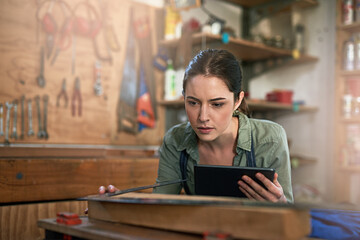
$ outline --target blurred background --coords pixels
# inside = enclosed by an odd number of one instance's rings
[[[357,185],[360,173],[360,43],[360,3],[356,0],[258,0],[254,1],[238,0],[120,0],[86,0],[82,1],[54,0],[2,0],[0,12],[0,142],[0,200],[3,205],[0,209],[5,214],[5,205],[72,199],[94,193],[100,185],[113,184],[121,188],[125,188],[154,183],[157,174],[158,150],[165,132],[173,125],[187,121],[182,98],[182,77],[189,60],[202,49],[212,48],[227,49],[235,55],[241,64],[244,78],[243,88],[253,117],[272,120],[281,124],[286,130],[290,151],[295,202],[328,203],[354,205],[360,203],[360,191]],[[73,202],[77,210],[84,206]]]

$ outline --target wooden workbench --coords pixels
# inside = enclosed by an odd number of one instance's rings
[[[65,239],[64,235],[72,236],[74,238],[96,240],[100,239],[105,240],[144,240],[198,240],[202,239],[202,236],[198,235],[175,232],[141,227],[118,223],[112,223],[91,219],[87,217],[81,217],[82,223],[79,225],[75,225],[71,226],[57,223],[55,219],[43,219],[38,221],[38,226],[45,229],[45,240],[60,240]]]

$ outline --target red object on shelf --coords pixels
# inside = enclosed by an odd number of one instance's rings
[[[57,213],[57,220],[56,218],[57,223],[68,225],[77,225],[82,223],[82,221],[78,216],[77,214],[68,212],[61,212]]]
[[[276,102],[287,104],[292,104],[293,91],[289,90],[275,90],[266,94],[266,99],[267,101]]]

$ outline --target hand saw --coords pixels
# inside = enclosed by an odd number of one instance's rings
[[[130,23],[128,29],[128,35],[126,51],[122,80],[120,94],[118,103],[117,108],[118,122],[117,131],[119,132],[124,131],[129,133],[136,134],[138,129],[136,107],[136,103],[138,96],[138,79],[136,67],[136,60],[135,55],[136,51],[135,46],[135,40],[132,23],[133,19],[132,9],[130,9]]]

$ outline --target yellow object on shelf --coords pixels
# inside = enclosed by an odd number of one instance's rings
[[[182,20],[180,15],[178,11],[174,10],[171,6],[167,6],[166,8],[165,23],[165,40],[169,40],[179,38],[181,37],[181,26]]]

